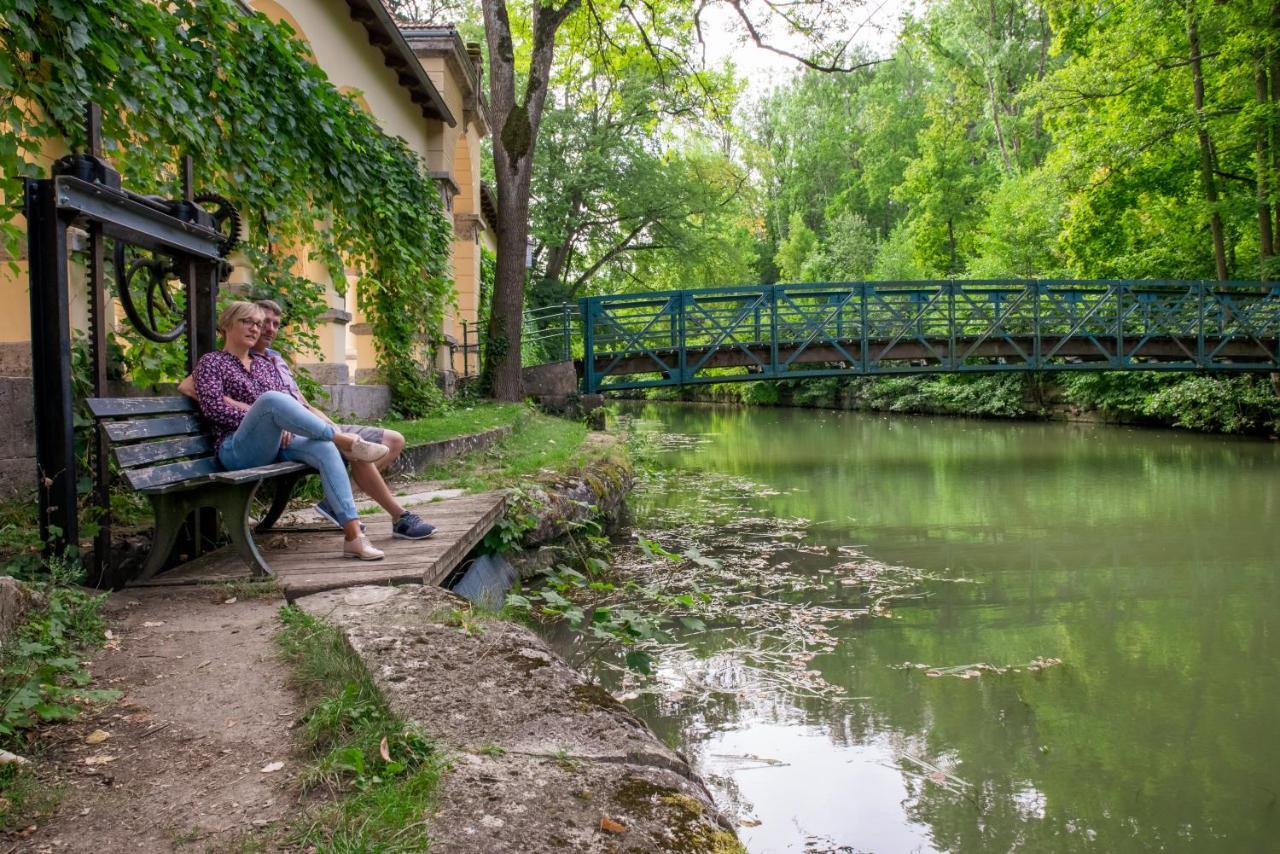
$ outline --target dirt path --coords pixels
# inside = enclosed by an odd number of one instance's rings
[[[301,712],[296,697],[287,686],[288,671],[277,659],[272,638],[281,601],[257,600],[222,603],[217,592],[209,589],[147,590],[111,595],[105,610],[115,638],[91,662],[94,686],[125,691],[120,701],[51,732],[51,748],[37,760],[42,780],[63,790],[57,813],[34,830],[0,843],[0,851],[96,852],[141,851],[223,851],[271,835],[271,826],[293,812],[298,800],[290,726]],[[95,745],[85,741],[97,729],[110,735]],[[280,770],[263,772],[274,763],[284,763]]]

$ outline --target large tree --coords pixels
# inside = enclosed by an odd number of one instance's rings
[[[767,48],[773,38],[803,37],[814,49],[800,52],[775,48],[807,65],[829,71],[851,70],[865,63],[850,58],[849,44],[860,23],[861,4],[834,0],[795,0],[784,5],[765,0],[652,0],[636,7],[624,0],[530,0],[519,5],[507,0],[481,0],[488,51],[489,104],[494,126],[493,159],[498,211],[498,253],[484,373],[495,399],[518,400],[522,395],[520,367],[520,330],[527,270],[526,253],[534,157],[552,76],[557,38],[572,15],[585,13],[598,28],[598,40],[606,49],[614,44],[616,31],[609,24],[627,20],[661,72],[674,78],[692,73],[685,51],[678,46],[691,33],[700,40],[705,12],[714,5],[725,6],[739,21],[749,39]]]

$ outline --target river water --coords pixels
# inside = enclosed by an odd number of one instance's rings
[[[677,627],[672,641],[654,645],[655,676],[637,679],[599,661],[596,674],[666,741],[686,752],[739,826],[749,851],[1259,851],[1280,849],[1280,452],[1275,443],[1116,427],[881,416],[814,410],[723,408],[663,404],[630,408],[631,428],[648,438],[651,465],[634,499],[634,534],[702,558],[677,564],[624,545],[618,556],[627,571],[703,595],[706,626]]]

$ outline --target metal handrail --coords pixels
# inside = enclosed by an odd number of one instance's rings
[[[578,305],[583,316],[584,390],[827,375],[1023,370],[1153,370],[1280,371],[1280,289],[1267,283],[1158,280],[1040,280],[990,279],[757,285],[583,298]]]

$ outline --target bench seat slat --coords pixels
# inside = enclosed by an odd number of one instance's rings
[[[115,450],[115,457],[122,468],[129,468],[187,457],[210,455],[213,449],[212,439],[204,435],[193,435],[158,441],[119,446]]]
[[[103,428],[110,439],[114,442],[131,441],[135,440],[189,434],[197,434],[202,432],[200,423],[195,415],[174,415],[162,417],[102,423]]]
[[[310,466],[301,462],[285,461],[251,468],[227,471],[219,471],[212,475],[212,480],[223,483],[240,483],[260,479],[265,479],[279,475],[299,471],[311,471]]]
[[[86,401],[91,411],[97,418],[127,416],[193,412],[197,411],[195,402],[181,394],[161,397],[90,398]]]
[[[180,481],[203,479],[219,470],[219,465],[213,456],[127,471],[123,474],[136,491],[145,491]]]

